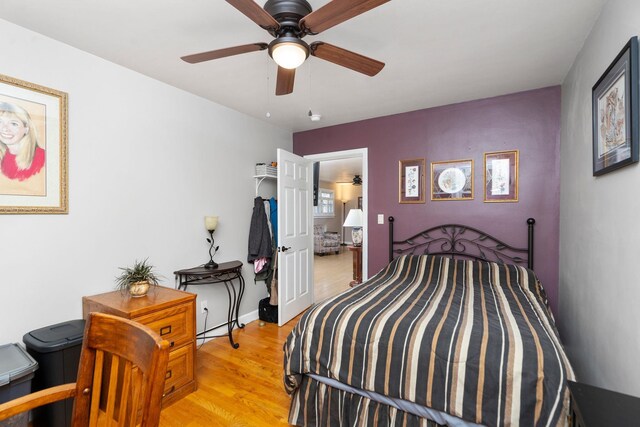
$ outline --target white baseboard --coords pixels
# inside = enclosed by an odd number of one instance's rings
[[[253,311],[240,316],[238,320],[240,324],[247,324],[251,322],[259,319],[259,313],[257,309]],[[219,337],[212,337],[203,339],[203,338],[196,336],[196,345],[198,346],[213,339],[218,338],[222,338],[228,340],[227,335]],[[220,331],[211,331],[210,334],[214,335],[222,335],[224,330],[221,324],[216,326],[220,327]]]
[[[242,325],[242,323],[246,324],[259,319],[259,313],[258,309],[253,311],[245,314],[241,316],[240,316],[239,320]]]

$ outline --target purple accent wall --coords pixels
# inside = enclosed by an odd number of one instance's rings
[[[559,245],[560,127],[561,88],[557,86],[389,116],[293,134],[294,153],[301,155],[314,154],[368,147],[368,171],[369,277],[388,263],[388,223],[377,225],[376,214],[395,217],[395,235],[397,239],[405,238],[423,229],[443,223],[460,223],[481,229],[512,245],[526,247],[527,235],[526,218],[536,218],[535,235],[534,267],[546,290],[553,311],[557,316]],[[483,203],[483,152],[514,149],[520,151],[519,188],[519,203]],[[474,201],[430,201],[430,162],[472,158],[474,162]],[[427,184],[425,204],[398,204],[398,163],[400,159],[426,158]]]

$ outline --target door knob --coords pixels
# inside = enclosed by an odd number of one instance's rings
[[[281,252],[285,252],[290,249],[292,248],[290,247],[282,246],[280,249]]]

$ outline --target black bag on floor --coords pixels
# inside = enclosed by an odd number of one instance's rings
[[[274,306],[269,304],[270,298],[266,298],[259,301],[259,319],[266,322],[274,323],[278,323],[278,305]]]

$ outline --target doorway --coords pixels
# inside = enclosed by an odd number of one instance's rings
[[[323,246],[314,248],[314,301],[317,302],[332,296],[349,288],[349,283],[353,278],[353,252],[347,249],[352,243],[352,228],[342,226],[350,210],[359,208],[363,210],[362,274],[365,281],[367,277],[368,231],[367,222],[367,197],[368,193],[367,166],[367,148],[309,155],[304,158],[320,164],[319,173],[319,208],[315,208],[314,223],[314,239],[320,244],[321,238],[315,234],[326,233],[328,239]],[[335,247],[331,239],[335,239],[334,233],[339,235],[339,246]]]

